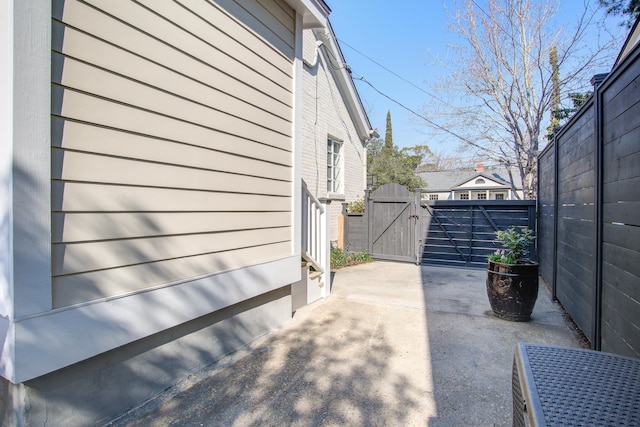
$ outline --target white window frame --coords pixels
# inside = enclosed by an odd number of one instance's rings
[[[343,173],[343,163],[342,159],[343,145],[343,141],[336,139],[338,138],[328,137],[327,140],[327,193],[342,193]]]

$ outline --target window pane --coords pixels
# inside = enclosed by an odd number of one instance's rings
[[[332,192],[338,192],[342,189],[340,187],[341,179],[341,172],[340,157],[341,143],[330,139],[327,139],[327,191]]]

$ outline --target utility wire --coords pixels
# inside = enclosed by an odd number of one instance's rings
[[[431,93],[422,87],[410,81],[382,64],[378,62],[342,40],[338,39],[339,42],[353,50],[365,58],[378,66],[401,80],[417,89],[426,94],[432,97],[445,104],[448,104],[437,96]]]
[[[371,83],[363,76],[355,77],[352,78],[364,82],[380,95],[388,99],[418,117],[424,120],[428,123],[437,128],[457,138],[474,147],[482,150],[487,151],[487,147],[483,147],[476,143],[463,136],[456,133],[444,127],[422,115],[381,91]]]
[[[446,128],[431,120],[383,92],[376,87],[363,76],[355,76],[351,67],[345,63],[336,66],[331,59],[335,60],[338,64],[342,63],[331,52],[328,48],[324,50],[329,53],[330,59],[329,63],[335,70],[346,68],[351,74],[353,79],[361,81],[368,85],[379,94],[389,100],[435,127],[476,148],[486,151],[488,149]],[[369,57],[342,40],[336,38],[338,42],[347,46],[378,66],[410,85],[441,102],[453,108],[454,106],[413,83],[378,62]]]
[[[365,83],[382,96],[388,99],[416,116],[426,121],[436,127],[472,145],[476,146],[476,144],[461,136],[441,126],[422,115],[381,91],[362,76],[352,76],[353,79],[361,81]],[[410,85],[450,107],[455,108],[454,106],[435,95],[427,91],[423,88],[410,81],[361,52],[357,49],[340,39],[336,39],[342,44],[350,48],[378,66],[405,82]],[[353,73],[353,71],[349,65],[345,64],[341,67],[336,66],[330,61],[331,65],[334,69],[338,69],[346,67],[349,71]],[[339,62],[328,49],[326,50],[335,61]]]

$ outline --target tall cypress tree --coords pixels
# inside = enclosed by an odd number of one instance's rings
[[[396,183],[404,186],[412,191],[417,188],[425,186],[422,179],[415,174],[415,170],[422,160],[424,155],[416,154],[412,155],[409,150],[400,150],[393,144],[391,117],[390,111],[387,112],[385,139],[379,138],[371,142],[367,149],[368,153],[368,159],[367,168],[368,174],[376,177],[378,186],[390,183]]]
[[[547,136],[550,142],[553,138],[555,128],[560,125],[560,120],[558,116],[558,111],[560,107],[560,93],[559,72],[557,48],[553,46],[550,51],[549,56],[549,60],[552,71],[551,79],[552,87],[550,107],[550,124],[547,130]]]
[[[385,150],[389,153],[393,152],[394,147],[392,133],[392,126],[390,110],[389,109],[386,117],[386,121],[385,144]]]

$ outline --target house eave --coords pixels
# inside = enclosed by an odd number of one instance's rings
[[[469,187],[456,186],[451,188],[452,191],[484,191],[501,190],[505,190],[511,188],[507,185],[498,185],[500,186],[495,186],[489,187],[485,186]]]
[[[327,18],[331,11],[327,4],[322,0],[285,0],[286,3],[302,16],[303,21],[302,25],[304,29],[321,28],[326,28],[327,24]]]
[[[327,20],[327,31],[319,33],[319,38],[329,50],[330,54],[343,65],[336,67],[330,67],[350,115],[352,116],[356,130],[361,141],[364,143],[375,136],[360,97],[356,89],[351,75],[351,71],[345,60],[330,23]]]

